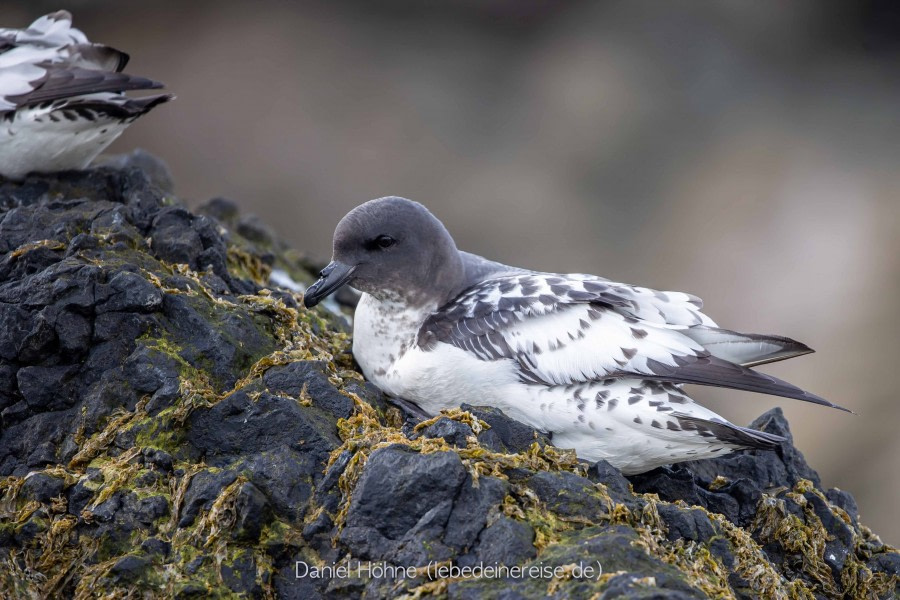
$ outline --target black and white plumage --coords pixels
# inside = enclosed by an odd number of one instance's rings
[[[171,99],[172,95],[164,94],[129,99],[123,91],[159,88],[163,85],[152,80],[121,73],[130,58],[125,53],[110,47],[89,42],[84,33],[72,26],[72,16],[64,10],[42,16],[25,29],[0,29],[0,175],[12,179],[20,179],[30,172],[48,172],[84,168],[135,120],[156,106]]]
[[[610,281],[590,275],[541,273],[510,267],[458,250],[444,226],[420,204],[390,196],[368,202],[348,213],[335,230],[333,261],[306,294],[305,305],[311,306],[346,283],[364,292],[354,318],[353,352],[365,375],[387,393],[415,403],[431,415],[464,402],[496,406],[515,418],[552,435],[554,444],[575,449],[579,457],[590,460],[605,459],[628,474],[642,472],[664,464],[719,455],[741,448],[775,448],[783,438],[735,425],[687,397],[683,384],[699,384],[765,393],[840,408],[819,397],[750,367],[813,352],[809,347],[785,337],[740,333],[720,328],[701,311],[702,301],[686,293],[657,291]]]

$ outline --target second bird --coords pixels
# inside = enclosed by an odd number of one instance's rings
[[[161,83],[121,72],[129,60],[128,54],[104,45],[90,42],[84,33],[72,26],[72,15],[66,11],[58,11],[39,18],[25,29],[0,29],[0,176],[12,179],[21,179],[30,172],[51,172],[84,168],[134,121],[158,105],[173,98],[167,93],[129,99],[124,91],[161,88]]]

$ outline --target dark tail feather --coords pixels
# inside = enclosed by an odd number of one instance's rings
[[[45,76],[34,90],[18,95],[6,96],[8,100],[19,106],[102,92],[120,92],[141,89],[155,89],[163,87],[161,83],[146,78],[115,72],[109,72],[77,68],[50,67]]]
[[[722,442],[745,447],[770,450],[778,447],[786,438],[777,435],[738,426],[724,421],[713,421],[681,413],[673,412],[672,416],[677,418],[682,429],[696,431],[702,435],[711,436]]]
[[[158,105],[174,99],[172,94],[163,94],[137,98],[117,99],[113,101],[109,101],[90,99],[84,100],[76,99],[66,104],[62,109],[80,111],[87,110],[94,111],[99,114],[113,118],[127,120],[135,119],[148,112],[153,108]]]
[[[832,403],[816,395],[812,394],[774,376],[754,371],[746,367],[728,362],[712,355],[697,357],[676,357],[677,366],[669,366],[654,360],[648,360],[648,366],[655,375],[650,377],[640,374],[635,375],[647,379],[656,379],[669,382],[715,386],[761,393],[790,398],[839,409],[848,412],[852,411]]]

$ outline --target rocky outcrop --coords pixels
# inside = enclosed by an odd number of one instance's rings
[[[150,157],[137,155],[89,172],[67,173],[0,184],[0,587],[7,597],[197,597],[360,598],[445,596],[451,598],[890,598],[897,592],[900,556],[860,523],[851,494],[826,488],[789,442],[777,452],[748,452],[625,478],[607,463],[583,464],[531,429],[490,408],[467,406],[424,422],[389,402],[354,369],[346,321],[327,310],[305,311],[297,295],[269,281],[311,281],[310,265],[276,239],[260,221],[240,216],[232,203],[217,199],[191,213],[173,196],[167,171]],[[788,425],[778,410],[763,415],[753,426],[789,437]]]

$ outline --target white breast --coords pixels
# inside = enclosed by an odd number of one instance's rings
[[[421,325],[435,307],[412,308],[398,302],[378,300],[367,294],[363,294],[354,316],[353,353],[365,376],[388,394],[413,401],[428,413],[436,414],[440,409],[455,407],[465,402],[488,404],[515,412],[515,402],[511,405],[504,401],[503,389],[518,382],[512,363],[506,368],[498,362],[486,362],[458,348],[445,344],[438,344],[434,350],[424,351],[415,344]]]
[[[394,395],[399,395],[391,389],[387,375],[414,344],[418,330],[425,318],[434,308],[414,309],[399,301],[379,300],[364,292],[355,310],[354,321],[353,350],[354,356],[366,377],[387,392]]]

